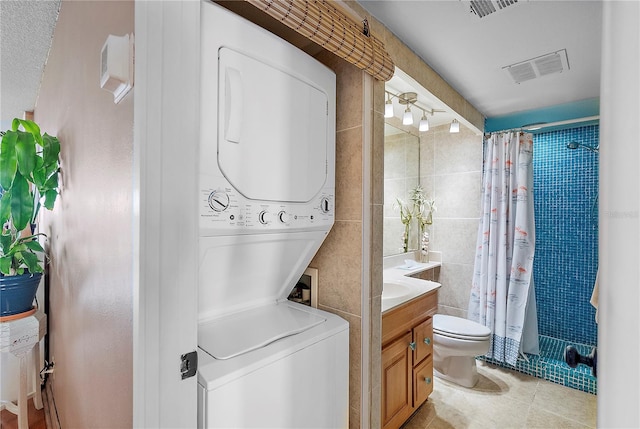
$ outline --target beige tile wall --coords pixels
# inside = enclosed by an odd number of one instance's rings
[[[365,425],[370,428],[380,428],[380,351],[382,274],[382,232],[384,149],[383,126],[384,84],[375,80],[332,54],[320,54],[318,59],[333,69],[337,76],[336,197],[336,216],[335,223],[325,242],[309,266],[319,269],[318,299],[319,308],[340,315],[350,323],[350,428],[359,428]],[[360,414],[362,409],[368,410],[369,415],[364,420]],[[362,350],[369,350],[366,356],[362,356]],[[362,391],[363,383],[366,389]]]
[[[332,54],[323,53],[317,58],[336,72],[337,86],[336,139],[336,214],[334,226],[310,265],[318,269],[318,308],[340,315],[350,323],[350,428],[360,428],[362,355],[361,330],[362,322],[363,223],[363,94],[364,77],[363,72]]]
[[[450,134],[447,126],[439,126],[421,134],[421,183],[427,195],[435,197],[437,209],[431,229],[431,242],[430,249],[442,252],[442,266],[438,277],[443,286],[439,291],[439,312],[466,317],[475,253],[476,234],[480,215],[480,197],[482,169],[482,136],[476,134],[462,125],[459,133]]]
[[[370,310],[369,317],[370,362],[369,373],[370,378],[369,389],[369,400],[370,428],[376,429],[381,427],[381,311],[381,299],[383,282],[382,273],[383,243],[384,176],[384,83],[379,81],[373,81],[373,109],[372,113],[373,129],[371,154],[372,158],[370,176],[371,207],[370,252],[369,270],[370,276],[369,305]]]

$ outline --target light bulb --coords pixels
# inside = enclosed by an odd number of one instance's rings
[[[458,133],[460,129],[459,126],[459,122],[455,119],[451,122],[450,129],[450,133]]]
[[[385,110],[384,117],[386,118],[390,118],[394,116],[393,105],[392,101],[390,98],[386,101],[385,106]]]
[[[419,123],[419,131],[421,132],[428,131],[429,129],[429,124],[428,119],[424,113],[424,111],[421,119]]]
[[[412,125],[413,123],[413,115],[408,105],[403,115],[403,125]]]

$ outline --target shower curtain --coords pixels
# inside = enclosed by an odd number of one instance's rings
[[[468,313],[469,318],[490,328],[492,332],[490,349],[486,356],[495,360],[515,365],[519,354],[523,351],[537,353],[537,320],[535,309],[532,275],[535,246],[535,232],[533,194],[533,135],[521,132],[492,133],[485,141],[483,170],[482,213],[479,225],[473,278]],[[529,327],[534,328],[535,334],[529,335],[525,332]],[[533,340],[534,344],[523,344],[523,334],[528,341]]]

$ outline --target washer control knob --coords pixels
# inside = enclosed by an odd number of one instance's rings
[[[287,213],[283,210],[278,213],[278,218],[280,222],[284,224],[287,223],[288,218]]]
[[[214,211],[218,212],[222,212],[228,208],[230,203],[229,196],[226,192],[217,190],[212,192],[211,192],[208,198],[208,204]]]
[[[258,218],[259,222],[264,225],[268,224],[269,222],[267,217],[268,213],[266,210],[263,210],[259,213]]]
[[[330,210],[330,203],[328,198],[327,197],[323,197],[321,200],[320,205],[321,211],[324,213],[328,213]]]

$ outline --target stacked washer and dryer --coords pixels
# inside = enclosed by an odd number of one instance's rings
[[[201,4],[201,126],[200,149],[200,255],[198,327],[198,425],[203,428],[336,428],[348,426],[348,323],[336,315],[286,300],[333,225],[335,209],[335,74],[319,62],[281,39],[216,4],[205,0]]]

